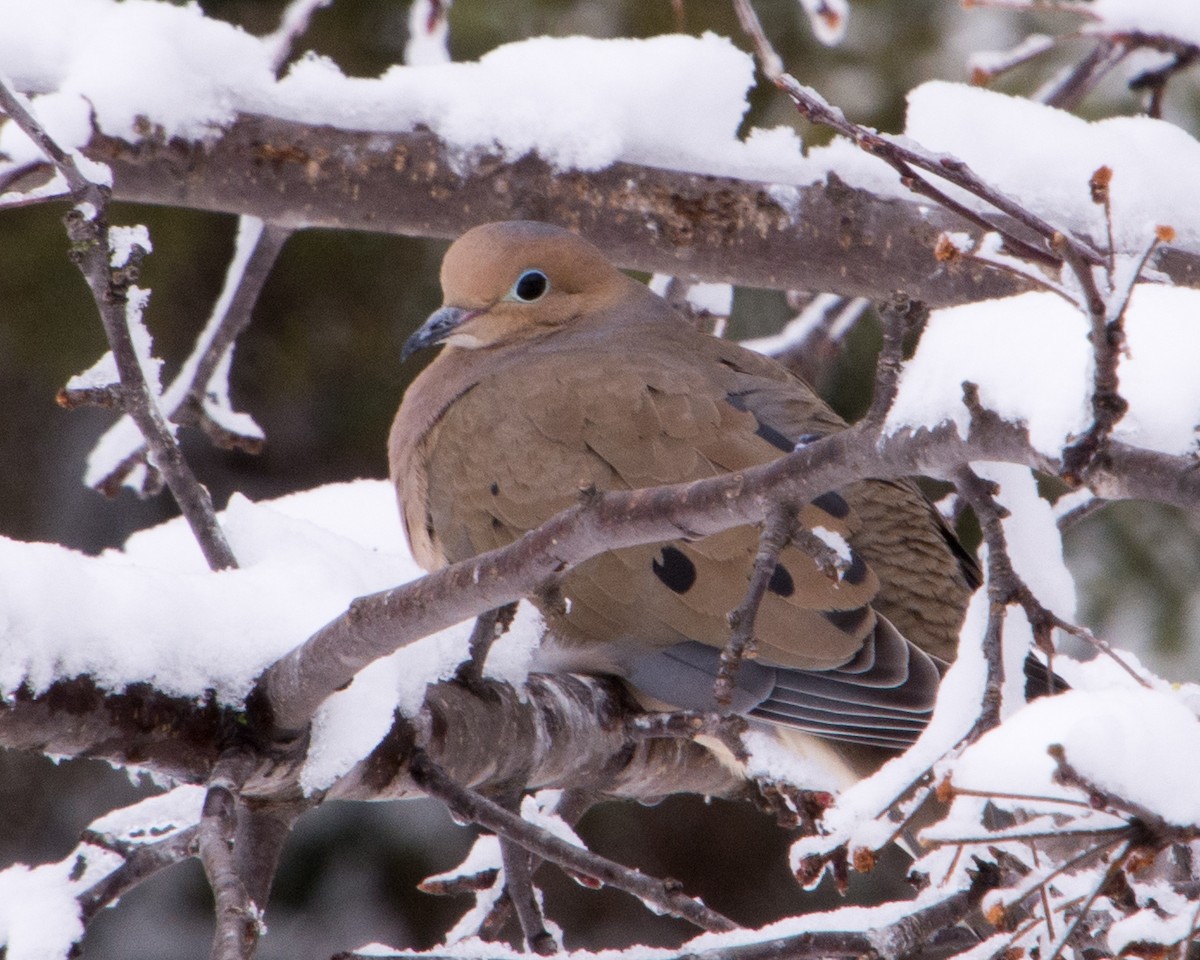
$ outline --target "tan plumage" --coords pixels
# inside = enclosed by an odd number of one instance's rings
[[[443,342],[442,354],[411,384],[395,420],[388,450],[411,549],[424,568],[433,569],[508,543],[578,501],[581,488],[628,489],[695,480],[772,461],[802,440],[841,429],[845,424],[805,385],[772,360],[699,332],[647,288],[613,268],[594,246],[558,227],[522,222],[481,226],[460,237],[445,256],[441,277],[446,306],[433,315],[404,351]],[[910,743],[927,718],[942,666],[952,658],[966,601],[975,584],[974,567],[925,498],[908,482],[864,481],[803,506],[800,521],[845,536],[854,552],[841,577],[831,577],[795,545],[784,550],[755,624],[759,659],[740,670],[735,708],[852,745],[892,748]],[[614,550],[579,565],[561,580],[561,603],[543,605],[551,635],[545,659],[561,668],[619,673],[649,697],[688,708],[708,705],[716,657],[729,637],[728,613],[744,598],[759,528],[742,526],[714,536]]]

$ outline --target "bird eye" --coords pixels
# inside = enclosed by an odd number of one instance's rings
[[[512,295],[516,300],[528,303],[539,299],[549,290],[549,281],[545,274],[535,269],[529,269],[521,273],[512,289]]]

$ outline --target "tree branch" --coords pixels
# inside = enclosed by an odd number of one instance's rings
[[[261,917],[265,904],[256,903],[250,895],[235,844],[238,828],[241,789],[255,765],[255,757],[237,748],[223,754],[215,766],[209,783],[197,836],[197,850],[213,893],[216,927],[210,956],[212,960],[249,960],[253,955],[263,928]]]
[[[825,290],[878,300],[898,288],[934,307],[1014,294],[1027,287],[999,271],[975,264],[948,272],[932,256],[939,234],[972,229],[967,221],[917,201],[879,196],[844,184],[831,173],[824,183],[794,187],[619,163],[598,171],[558,170],[532,153],[512,162],[486,153],[466,162],[426,129],[391,134],[311,126],[265,116],[241,115],[218,137],[203,144],[150,138],[134,143],[97,134],[83,151],[113,169],[115,199],[248,215],[291,228],[318,227],[449,238],[485,221],[526,218],[556,223],[584,233],[620,266],[693,279],[775,289]],[[1161,253],[1155,265],[1179,283],[1200,287],[1200,256],[1179,249]]]
[[[85,928],[101,910],[113,905],[123,896],[160,871],[193,856],[198,827],[193,826],[179,831],[156,843],[138,845],[124,854],[126,858],[124,863],[79,897],[80,915]]]
[[[996,885],[996,871],[982,871],[970,889],[956,892],[917,908],[899,919],[866,927],[870,920],[861,916],[856,918],[863,926],[849,922],[844,929],[823,929],[801,932],[788,936],[706,948],[685,948],[667,960],[823,960],[830,957],[858,957],[891,960],[919,956],[936,932],[953,926],[967,915],[987,891]],[[431,953],[371,954],[385,960],[398,960],[402,956],[424,960],[453,960],[453,955]],[[347,960],[367,960],[368,954],[348,953],[339,955]],[[872,908],[857,908],[869,914]]]
[[[442,800],[456,816],[466,819],[512,840],[538,856],[608,886],[623,890],[655,907],[710,931],[728,931],[736,928],[736,924],[697,900],[684,894],[674,882],[657,880],[631,868],[626,868],[538,828],[477,793],[459,786],[422,751],[416,751],[409,762],[413,779],[428,793]]]
[[[970,436],[963,440],[951,422],[914,433],[896,433],[879,440],[874,430],[862,425],[819,439],[771,463],[735,474],[680,485],[599,494],[560,514],[508,546],[450,566],[408,584],[356,600],[346,613],[327,624],[304,644],[269,668],[259,679],[252,701],[282,738],[303,729],[318,705],[370,662],[424,636],[533,593],[548,578],[603,551],[687,535],[702,536],[743,524],[759,522],[778,501],[803,502],[862,478],[894,479],[916,475],[949,476],[958,465],[975,460],[995,460],[1021,464],[1052,473],[1059,468],[1030,446],[1024,429],[990,415],[973,418]],[[1118,499],[1133,495],[1195,510],[1200,503],[1200,475],[1188,458],[1163,455],[1111,443],[1101,466],[1105,498]],[[1120,461],[1119,474],[1108,465]]]
[[[61,150],[7,84],[0,80],[0,107],[47,155],[72,188],[76,203],[66,216],[67,233],[71,243],[70,257],[81,271],[93,295],[119,375],[118,394],[122,410],[132,418],[145,439],[154,466],[161,472],[187,521],[211,570],[235,567],[237,562],[215,516],[210,496],[190,470],[146,380],[133,340],[129,322],[129,290],[137,277],[140,260],[148,251],[135,244],[124,259],[117,263],[110,240],[106,213],[111,190],[85,176],[74,156]]]

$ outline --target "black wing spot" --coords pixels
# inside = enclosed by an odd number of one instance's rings
[[[795,591],[794,579],[782,564],[776,564],[767,588],[772,593],[784,598],[792,596]]]
[[[490,493],[494,496],[499,495],[500,489],[498,483],[493,481],[490,486]]]
[[[842,631],[850,635],[858,634],[872,611],[868,605],[848,610],[832,610],[823,612],[823,616],[832,624]]]
[[[503,524],[500,518],[493,516],[491,519],[491,523],[493,530],[500,530]]]
[[[697,574],[695,564],[680,550],[670,545],[661,550],[662,561],[652,560],[652,569],[664,585],[677,594],[685,593],[694,585]]]
[[[745,412],[750,412],[755,418],[757,426],[756,435],[778,449],[785,453],[791,453],[795,448],[795,443],[775,428],[761,421],[753,411],[749,410],[744,394],[733,393],[726,396],[727,402],[736,409]]]
[[[836,519],[843,519],[849,515],[850,508],[845,498],[835,491],[829,491],[813,499],[812,504]]]
[[[790,453],[795,449],[795,445],[792,441],[777,430],[767,424],[759,422],[755,434],[783,452]]]
[[[868,572],[868,568],[865,562],[861,556],[857,551],[851,551],[852,560],[849,566],[842,575],[842,580],[852,585],[859,585],[866,579]]]

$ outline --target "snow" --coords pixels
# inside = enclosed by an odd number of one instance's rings
[[[729,174],[755,173],[769,180],[771,171],[786,177],[786,164],[780,165],[781,143],[790,144],[791,160],[800,162],[799,143],[790,133],[739,143],[736,134],[747,106],[744,95],[753,82],[753,60],[725,38],[708,33],[699,38],[670,35],[645,39],[537,38],[498,47],[475,62],[392,68],[377,80],[346,79],[332,62],[312,55],[299,60],[260,107],[289,119],[340,118],[339,124],[374,130],[404,130],[423,123],[468,158],[476,149],[496,149],[512,160],[534,150],[558,168],[598,170],[619,159],[642,164]]]
[[[169,695],[200,699],[211,689],[221,703],[240,703],[260,672],[343,611],[353,598],[405,583],[423,574],[407,552],[391,485],[378,480],[332,485],[258,504],[235,494],[220,520],[242,567],[213,574],[207,569],[186,525],[179,519],[134,534],[123,549],[93,558],[57,545],[0,540],[0,696],[9,697],[23,684],[42,692],[56,679],[88,674],[104,689],[119,691],[131,683],[147,681]],[[391,727],[394,710],[418,711],[427,683],[448,677],[466,654],[470,620],[408,646],[362,670],[350,686],[330,697],[317,713],[301,783],[308,792],[326,788],[372,750]],[[519,684],[524,678],[541,633],[541,618],[529,604],[522,604],[512,628],[492,646],[486,675]]]
[[[1142,249],[1153,237],[1156,224],[1175,226],[1182,246],[1200,245],[1200,197],[1190,184],[1191,172],[1200,167],[1200,142],[1172,123],[1145,117],[1115,117],[1089,122],[1070,113],[1022,98],[961,84],[933,80],[909,92],[905,136],[931,151],[948,153],[966,161],[977,174],[1058,225],[1098,238],[1105,237],[1104,209],[1091,201],[1088,183],[1093,172],[1103,165],[1114,171],[1110,188],[1117,248],[1128,251]],[[952,194],[981,210],[981,203],[954,189]]]
[[[398,650],[390,656],[379,659],[360,671],[350,686],[333,694],[321,705],[313,719],[312,739],[299,780],[307,794],[327,788],[369,754],[391,728],[396,710],[412,716],[420,709],[428,683],[450,678],[466,655],[474,620],[469,620]],[[542,619],[533,606],[521,603],[511,629],[492,645],[486,665],[486,676],[522,685],[541,634]]]
[[[753,59],[724,37],[667,35],[648,39],[536,38],[499,47],[473,63],[439,63],[437,36],[421,42],[412,51],[419,64],[394,67],[377,79],[348,78],[330,60],[309,54],[296,61],[281,80],[274,76],[277,37],[257,38],[228,23],[204,17],[197,5],[178,7],[153,0],[46,0],[33,14],[22,0],[0,0],[0,16],[8,26],[0,37],[0,61],[19,88],[33,92],[38,115],[65,147],[81,146],[90,136],[90,119],[106,134],[136,139],[140,117],[149,118],[165,135],[199,139],[215,134],[240,112],[265,113],[298,121],[382,131],[408,131],[422,123],[439,134],[468,162],[475,151],[487,148],[514,159],[534,150],[560,168],[599,169],[617,160],[772,180],[808,182],[819,174],[803,171],[798,138],[788,129],[753,133],[744,144],[737,136],[754,78]],[[17,132],[5,129],[0,144],[17,162],[40,159],[40,153]]]
[[[1165,691],[1131,688],[1100,691],[1074,691],[1034,701],[967,750],[954,766],[953,786],[988,793],[1017,793],[1077,800],[1086,799],[1079,789],[1055,782],[1055,764],[1046,750],[1056,743],[1063,747],[1067,761],[1085,778],[1102,789],[1156,813],[1170,823],[1185,825],[1200,822],[1200,771],[1193,764],[1179,763],[1179,757],[1194,756],[1200,747],[1200,719],[1176,696]]]
[[[5,944],[7,960],[61,960],[69,955],[72,947],[83,935],[83,926],[75,893],[81,882],[71,879],[73,863],[65,861],[32,868],[19,863],[0,874],[0,943]],[[120,861],[117,854],[108,854],[113,861]]]
[[[973,463],[972,467],[978,475],[999,485],[995,500],[1010,513],[1002,521],[1008,548],[1007,552],[1016,572],[1026,583],[1040,602],[1064,620],[1073,621],[1077,609],[1074,580],[1064,561],[1062,539],[1058,529],[1054,507],[1038,494],[1035,477],[1029,469],[1017,465],[998,463]]]
[[[165,793],[146,798],[130,806],[113,811],[92,822],[89,827],[90,831],[130,842],[156,842],[199,821],[206,792],[204,786],[184,785]]]
[[[461,878],[474,876],[488,871],[501,869],[501,855],[498,836],[492,834],[481,834],[475,840],[466,857],[456,866],[447,871],[429,876],[424,882],[451,882]]]
[[[684,284],[684,292],[687,303],[697,311],[716,317],[728,317],[732,311],[733,297],[733,286],[726,283],[689,282]],[[648,286],[653,292],[666,299],[671,291],[671,284],[676,278],[668,274],[656,273],[649,279]]]
[[[331,60],[310,54],[299,57],[281,79],[274,76],[280,34],[258,39],[223,21],[206,18],[197,5],[179,7],[152,0],[44,0],[33,14],[24,0],[0,0],[0,61],[19,88],[32,92],[36,114],[67,149],[87,143],[93,121],[103,133],[136,140],[145,118],[165,135],[199,139],[215,135],[239,113],[263,113],[301,122],[397,133],[424,125],[446,140],[464,171],[485,150],[512,160],[535,151],[559,169],[597,170],[619,161],[765,181],[786,212],[798,209],[788,187],[819,182],[831,170],[850,185],[906,196],[894,171],[841,138],[804,156],[797,135],[788,126],[739,134],[754,79],[753,59],[725,37],[668,35],[645,38],[540,37],[504,45],[469,63],[447,63],[440,36],[413,31],[412,65],[393,67],[377,78],[347,78]],[[1200,145],[1175,125],[1143,117],[1120,117],[1090,123],[1061,110],[971,86],[933,81],[911,91],[905,135],[927,148],[960,156],[984,176],[1056,222],[1103,237],[1103,212],[1090,201],[1087,180],[1100,165],[1112,167],[1115,228],[1122,249],[1140,249],[1160,222],[1176,226],[1182,245],[1200,244],[1200,197],[1189,185],[1200,160]],[[1131,0],[1088,5],[1112,24],[1134,17],[1181,34],[1196,30],[1194,12],[1178,2],[1157,5],[1153,16]],[[843,0],[804,0],[804,7],[823,42],[837,42],[846,20]],[[8,124],[0,133],[0,147],[16,165],[41,159],[35,147]],[[419,18],[427,6],[415,3],[411,15]]]
[[[793,320],[787,323],[783,329],[777,334],[742,341],[741,346],[768,355],[777,355],[802,343],[816,328],[825,323],[831,312],[838,312],[829,328],[828,335],[833,340],[839,339],[871,303],[868,298],[847,298],[834,294],[822,293],[816,295]]]
[[[818,525],[811,530],[812,534],[834,553],[838,556],[840,564],[839,579],[844,569],[849,567],[853,561],[853,555],[849,544],[840,533]]]
[[[431,0],[413,0],[410,7],[408,21],[409,36],[404,55],[405,63],[411,66],[418,66],[449,62],[448,39],[449,29],[446,11],[438,11]],[[448,8],[450,0],[441,0],[441,5]],[[433,30],[428,28],[433,17]]]
[[[898,395],[886,422],[889,431],[953,420],[964,437],[969,430],[969,413],[962,400],[962,382],[969,381],[978,385],[981,404],[1008,420],[1027,422],[1033,446],[1049,454],[1056,454],[1068,436],[1086,429],[1090,416],[1086,402],[1091,356],[1087,341],[1088,323],[1078,309],[1053,294],[1033,292],[1014,297],[937,310],[931,315],[914,358],[903,368]]]
[[[124,857],[105,846],[85,840],[61,861],[33,868],[17,863],[0,872],[0,938],[7,960],[58,960],[73,955],[72,946],[84,935],[77,898],[126,862]],[[107,814],[90,824],[87,836],[99,835],[130,846],[155,843],[199,821],[205,790],[197,786],[183,786]]]
[[[1098,22],[1094,25],[1085,26],[1082,32],[1097,32],[1110,33],[1131,32],[1147,34],[1159,34],[1175,38],[1194,45],[1200,45],[1200,20],[1194,0],[1156,0],[1152,4],[1141,0],[1089,0],[1085,3],[1077,3],[1067,7],[1079,11]]]
[[[747,776],[789,784],[807,790],[838,792],[851,786],[858,779],[838,753],[834,744],[785,727],[763,724],[752,728],[742,738],[749,756],[744,768]],[[719,751],[714,750],[718,758],[732,766],[732,757],[727,761]]]
[[[890,760],[872,775],[846,788],[823,817],[824,834],[800,839],[791,847],[790,860],[793,870],[799,869],[805,859],[846,843],[849,849],[879,849],[892,840],[897,826],[884,815],[891,804],[953,748],[967,733],[979,711],[986,675],[982,646],[988,611],[986,588],[975,591],[968,607],[962,629],[959,655],[942,680],[934,713],[927,728],[908,751]]]
[[[71,377],[66,384],[66,391],[76,391],[90,389],[101,389],[116,384],[119,380],[115,358],[112,352],[108,351],[104,354],[88,369]]]
[[[86,100],[76,94],[52,92],[26,99],[26,107],[49,135],[61,145],[83,145],[91,137],[90,112]],[[8,157],[15,167],[43,161],[45,157],[41,150],[12,123],[6,123],[0,127],[0,152]],[[8,52],[6,48],[4,57],[0,58],[12,78],[13,64],[7,60]],[[0,2],[0,13],[4,10],[5,3]],[[27,17],[31,22],[37,18]],[[5,45],[0,38],[0,47]]]
[[[146,255],[153,250],[148,229],[143,224],[134,226],[114,226],[109,229],[110,261],[110,266],[114,268],[120,268],[127,265],[132,254],[135,246],[140,247]]]
[[[1152,888],[1153,898],[1160,910],[1143,910],[1117,921],[1108,932],[1106,941],[1114,956],[1131,956],[1140,954],[1137,949],[1127,949],[1134,945],[1155,944],[1171,944],[1190,941],[1193,937],[1200,922],[1200,905],[1181,896],[1162,884]]]
[[[1027,423],[1033,447],[1053,457],[1090,423],[1089,396],[1092,366],[1088,321],[1078,309],[1054,293],[1030,292],[1014,297],[934,310],[914,358],[903,369],[897,401],[888,415],[887,430],[895,431],[952,420],[965,437],[971,417],[962,400],[962,382],[977,383],[982,405],[1008,420]],[[1196,427],[1200,422],[1200,385],[1187,359],[1200,355],[1200,291],[1139,283],[1133,292],[1126,314],[1128,350],[1119,365],[1120,390],[1131,408],[1114,432],[1117,438],[1165,453],[1188,454],[1196,449]]]
[[[124,549],[93,558],[57,545],[0,540],[0,695],[11,696],[23,683],[40,692],[57,678],[88,674],[103,688],[118,691],[133,682],[149,681],[167,694],[200,699],[210,688],[222,703],[239,703],[261,671],[344,610],[352,598],[404,583],[422,573],[407,552],[389,483],[362,481],[328,486],[271,502],[255,503],[235,495],[221,517],[242,568],[209,574],[186,526],[178,519],[131,536]],[[413,684],[442,675],[450,655],[442,645],[458,642],[457,657],[465,652],[466,625],[451,631],[454,641],[435,636],[404,650],[406,670],[382,660],[369,675],[336,696],[390,718],[404,682],[411,693]],[[512,672],[535,640],[536,626],[528,613],[506,642],[497,645],[498,670]],[[329,740],[335,731],[349,738],[354,731],[335,725],[313,742],[314,764],[338,755],[344,767],[348,750]],[[324,723],[338,708],[332,702],[323,709]],[[378,678],[389,670],[395,671],[390,682]],[[371,693],[385,701],[372,708]]]
[[[152,398],[160,399],[162,361],[154,356],[152,338],[141,317],[149,298],[149,291],[131,285],[128,290],[125,314],[133,348]],[[70,378],[66,390],[98,389],[117,384],[120,380],[115,356],[108,350],[92,367]],[[125,265],[133,244],[149,244],[149,237],[144,235],[145,227],[134,227],[117,234],[111,247],[110,262],[113,267]],[[113,459],[103,436],[89,459],[113,464],[119,463],[123,456]],[[89,484],[102,478],[105,473],[99,473]]]
[[[794,213],[797,184],[816,182],[833,168],[845,182],[903,195],[894,171],[842,140],[803,157],[790,129],[755,130],[738,140],[755,71],[750,57],[722,36],[661,36],[646,40],[542,37],[500,47],[473,63],[447,63],[444,30],[414,31],[407,64],[373,79],[348,78],[329,60],[309,54],[276,79],[281,33],[259,39],[190,7],[145,0],[44,0],[32,12],[25,0],[0,0],[0,59],[52,136],[70,150],[88,142],[94,125],[109,135],[138,137],[145,119],[166,137],[209,138],[242,111],[378,131],[405,131],[423,123],[448,141],[464,170],[482,150],[512,159],[534,151],[559,168],[595,170],[620,161],[774,181],[768,195]],[[92,558],[56,545],[0,540],[0,696],[85,673],[109,691],[147,680],[168,694],[238,704],[261,671],[344,610],[352,598],[402,583],[422,574],[406,550],[389,484],[359,480],[257,504],[235,495],[221,518],[242,568],[211,574],[181,520],[138,533],[122,549]],[[985,674],[981,646],[989,615],[986,591],[978,591],[968,608],[960,657],[943,681],[934,718],[914,748],[845,791],[826,819],[827,836],[802,839],[793,850],[794,862],[838,843],[878,848],[896,828],[881,814],[932,764],[962,790],[1080,799],[1080,791],[1054,783],[1050,745],[1061,744],[1075,769],[1101,787],[1182,825],[1200,822],[1200,772],[1176,760],[1200,749],[1200,688],[1140,687],[1112,660],[1054,663],[1075,689],[1025,706],[1018,693],[1032,629],[1019,609],[1009,609],[1005,626],[1005,724],[954,756],[978,711]],[[1087,122],[1060,110],[972,87],[936,81],[911,92],[905,136],[933,151],[950,153],[1056,224],[1104,238],[1104,211],[1090,200],[1087,181],[1099,165],[1111,167],[1113,226],[1121,252],[1144,249],[1160,223],[1175,226],[1182,245],[1200,245],[1200,198],[1193,186],[1200,145],[1176,126],[1142,117]],[[887,427],[894,432],[951,420],[967,431],[962,381],[977,383],[984,406],[1028,427],[1033,445],[1053,457],[1088,425],[1092,361],[1087,320],[1075,305],[1051,291],[935,311],[903,378]],[[1131,404],[1116,438],[1172,454],[1194,454],[1200,413],[1200,292],[1142,283],[1134,288],[1126,314],[1127,350],[1120,363],[1121,392]],[[374,662],[318,709],[300,785],[309,793],[326,789],[374,748],[400,711],[418,710],[428,683],[449,676],[465,654],[471,624],[465,622]],[[62,957],[81,932],[75,895],[116,863],[111,853],[90,847],[79,877],[73,861],[0,872],[0,936],[10,958]],[[1053,514],[1026,468],[976,463],[979,474],[998,483],[1013,566],[1048,608],[1070,620],[1077,604]],[[1196,41],[1200,34],[1194,0],[1091,0],[1092,29],[1159,30]],[[189,786],[100,819],[94,828],[131,840],[195,823],[203,790]],[[758,730],[750,735],[751,771],[821,786],[847,786],[818,750],[801,758]],[[816,929],[877,928],[914,909],[905,903],[806,916],[763,930],[692,941],[695,948]],[[161,401],[175,406],[223,317],[263,223],[242,218],[233,268],[196,350]],[[519,683],[527,671],[542,628],[537,613],[524,603],[512,630],[493,647],[488,674]],[[839,308],[843,325],[864,308],[819,297],[781,336],[752,343],[755,349],[781,350]],[[228,353],[207,388],[206,411],[228,429],[257,437],[258,427],[228,403]],[[109,431],[88,465],[93,483],[142,443],[127,419]],[[1141,913],[1115,926],[1112,945],[1177,936],[1175,922]],[[139,359],[156,394],[160,367],[140,318],[147,292],[133,288],[128,316]],[[822,42],[836,42],[845,23],[846,4],[801,0]],[[38,150],[10,123],[0,127],[1,172],[41,159]],[[526,798],[522,815],[575,843],[574,833],[550,812],[554,797]],[[730,287],[698,284],[689,291],[690,302],[717,315],[729,312]],[[143,228],[114,228],[111,263],[125,265],[134,242],[150,249]],[[70,386],[103,386],[117,379],[108,354]],[[974,800],[929,834],[980,827]],[[820,528],[814,532],[845,557],[845,540]],[[298,22],[318,5],[304,0],[291,8]],[[411,6],[414,19],[431,10],[424,0]]]
[[[179,407],[191,386],[198,366],[222,328],[249,261],[264,228],[263,220],[243,215],[240,219],[234,254],[226,273],[225,283],[206,324],[198,336],[191,353],[159,400],[165,416],[169,416]],[[119,418],[102,436],[90,455],[84,481],[89,486],[98,485],[131,455],[144,446],[144,438],[128,415]],[[218,363],[208,384],[204,385],[203,411],[218,425],[240,436],[262,439],[265,435],[251,416],[234,410],[229,395],[229,373],[233,350],[232,344]],[[84,386],[102,386],[118,379],[110,355],[106,355],[96,366],[68,382],[68,389]],[[134,241],[149,251],[149,236],[144,227],[130,228],[111,228],[110,235],[122,231],[113,242],[115,258]],[[137,489],[135,477],[130,475],[123,482]]]
[[[725,283],[693,283],[688,287],[687,298],[689,303],[698,310],[719,317],[728,317],[732,311],[733,295],[733,286]]]
[[[586,845],[575,832],[555,811],[562,794],[559,790],[545,790],[523,797],[521,804],[521,817],[526,821],[556,837],[575,846],[586,849]]]

